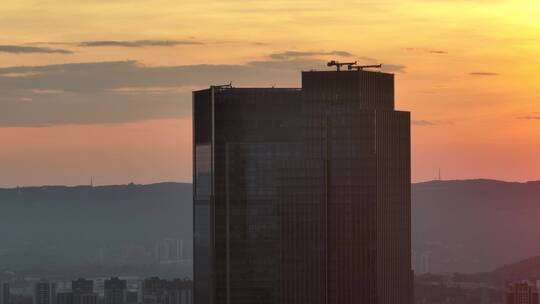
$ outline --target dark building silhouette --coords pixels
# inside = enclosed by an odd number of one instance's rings
[[[60,292],[56,294],[56,304],[73,304],[73,299],[74,297],[73,292]]]
[[[125,304],[127,300],[127,280],[122,280],[117,277],[113,277],[104,281],[104,304]]]
[[[93,290],[94,284],[93,280],[89,280],[82,278],[80,278],[77,280],[72,281],[72,290],[74,294],[88,294],[93,293]]]
[[[140,292],[141,302],[149,304],[193,304],[193,299],[192,292],[193,284],[191,280],[174,279],[170,281],[156,277],[146,278],[142,283],[141,281]]]
[[[43,280],[34,284],[33,299],[33,304],[52,304],[56,303],[56,285],[55,283]]]
[[[72,282],[73,304],[97,304],[98,300],[98,294],[94,292],[94,281],[81,278],[77,280]]]
[[[511,284],[507,287],[506,296],[506,304],[539,304],[539,294],[536,286],[534,284],[524,281],[526,282],[520,282]]]
[[[233,88],[229,86],[215,86],[193,93],[194,140],[194,299],[196,304],[225,304],[264,303],[285,304],[412,303],[412,287],[410,224],[410,113],[394,111],[394,75],[361,70],[356,71],[322,71],[302,72],[302,89],[250,88]]]
[[[126,294],[126,303],[132,304],[136,304],[140,303],[139,300],[139,292],[137,291],[130,291],[128,290]]]
[[[73,298],[73,303],[76,304],[97,304],[98,302],[98,294],[96,293],[78,293],[80,294],[74,293]]]
[[[161,279],[157,277],[152,277],[146,279],[141,282],[140,290],[142,303],[165,304],[167,299],[167,289],[169,282],[165,279]]]
[[[57,293],[56,298],[56,304],[98,304],[98,294],[93,292],[93,288],[94,284],[92,280],[82,279],[84,278],[79,278],[78,280],[72,281],[71,288],[71,292],[67,292]]]
[[[10,304],[11,300],[10,291],[10,287],[9,283],[0,281],[0,304]]]
[[[167,291],[168,295],[166,304],[193,304],[193,297],[192,295],[193,283],[191,280],[173,279],[168,284]]]

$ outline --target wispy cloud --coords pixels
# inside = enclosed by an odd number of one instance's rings
[[[205,88],[212,84],[228,83],[232,80],[237,86],[297,86],[300,81],[298,71],[291,69],[269,69],[251,64],[223,65],[146,66],[134,61],[120,61],[118,62],[101,62],[79,63],[39,66],[21,66],[0,68],[0,108],[0,126],[43,126],[69,124],[113,123],[165,118],[187,117],[191,112],[191,90]]]
[[[355,55],[346,51],[335,50],[327,52],[323,51],[287,51],[275,53],[270,54],[269,57],[276,60],[284,60],[300,58],[318,56],[332,55],[336,56],[347,57],[352,57]]]
[[[422,120],[413,120],[411,121],[411,125],[416,126],[425,126],[427,127],[432,126],[449,125],[453,125],[454,123],[453,121],[447,120],[424,120],[420,119]]]
[[[379,64],[381,61],[375,58],[366,56],[357,56],[350,52],[339,50],[335,50],[333,51],[286,51],[273,53],[269,55],[268,54],[269,60],[263,60],[253,61],[249,63],[250,65],[267,68],[288,69],[300,70],[323,69],[327,68],[327,61],[322,60],[319,56],[332,56],[347,57],[349,61],[358,61],[363,63],[361,64]],[[394,73],[406,73],[406,66],[397,64],[383,64],[381,69],[383,72]]]
[[[20,45],[0,45],[0,52],[16,54],[40,53],[47,54],[72,54],[73,52],[69,50],[63,49],[56,49],[45,47],[24,46]]]
[[[534,115],[529,115],[517,117],[517,119],[524,120],[540,120],[540,114],[536,114]]]
[[[439,50],[429,50],[429,53],[436,54],[448,54],[448,52],[447,51]]]
[[[422,52],[431,54],[444,55],[448,54],[448,52],[444,50],[437,49],[423,48],[416,48],[408,47],[410,48],[405,48],[406,51],[411,52]]]
[[[469,75],[474,76],[497,76],[501,75],[499,73],[489,72],[470,72]]]
[[[438,124],[432,121],[426,120],[412,120],[411,123],[411,125],[416,126],[433,126]]]
[[[300,87],[300,70],[327,69],[325,61],[307,57],[287,60],[279,60],[269,59],[241,64],[188,65],[168,66],[147,66],[135,61],[96,62],[63,64],[40,66],[20,66],[0,68],[0,108],[0,126],[40,126],[66,124],[112,123],[153,119],[187,117],[191,112],[191,91],[212,85],[233,82],[234,86],[245,87],[249,86],[266,87]],[[386,71],[400,72],[406,68],[401,65],[382,65]]]
[[[198,41],[188,40],[135,40],[131,41],[111,40],[99,40],[97,41],[84,41],[79,43],[78,46],[83,47],[129,47],[133,48],[142,47],[154,47],[152,46],[170,47],[180,45],[202,45],[203,43]]]
[[[382,68],[380,69],[384,72],[391,73],[406,73],[406,67],[405,65],[387,64],[382,64]]]

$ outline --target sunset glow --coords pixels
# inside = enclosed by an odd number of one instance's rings
[[[97,0],[20,0],[0,2],[0,106],[0,140],[0,186],[87,183],[92,175],[99,184],[191,181],[191,90],[222,82],[243,86],[300,86],[300,70],[321,68],[328,59],[357,60],[367,63],[380,63],[396,75],[396,108],[412,112],[412,181],[436,179],[440,167],[444,179],[487,178],[524,181],[540,179],[540,1],[439,0],[323,1],[198,0],[115,1]],[[75,104],[85,104],[84,113],[70,109]],[[50,67],[71,63],[90,63],[84,66]],[[122,62],[110,68],[110,62]],[[255,80],[253,75],[265,76]],[[42,67],[29,69],[21,66]]]

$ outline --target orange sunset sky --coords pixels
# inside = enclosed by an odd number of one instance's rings
[[[235,86],[300,86],[300,70],[323,68],[326,60],[357,60],[361,63],[383,63],[386,71],[396,74],[396,103],[398,109],[412,111],[412,179],[417,182],[436,178],[440,167],[444,179],[487,178],[522,181],[540,179],[540,2],[531,0],[500,1],[496,0],[344,0],[340,1],[184,0],[1,0],[0,9],[0,187],[52,184],[87,184],[92,176],[96,184],[147,183],[166,181],[191,181],[191,90],[232,81]]]

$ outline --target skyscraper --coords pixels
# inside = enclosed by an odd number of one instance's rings
[[[302,72],[302,89],[250,88],[234,88],[230,86],[215,86],[193,93],[194,136],[194,299],[196,304],[225,304],[266,303],[285,304],[412,303],[412,291],[410,228],[410,113],[394,111],[394,76],[390,74],[359,70],[355,71],[320,71]]]

